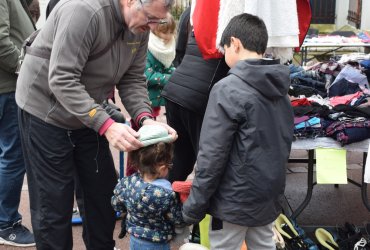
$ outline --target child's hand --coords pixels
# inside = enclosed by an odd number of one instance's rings
[[[118,236],[119,239],[121,239],[125,237],[127,231],[126,230],[126,214],[127,216],[126,212],[122,217],[121,226],[121,231]]]

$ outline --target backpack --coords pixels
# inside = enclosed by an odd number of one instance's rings
[[[21,50],[21,53],[19,57],[17,68],[15,73],[18,74],[22,65],[25,55],[28,54],[49,60],[52,52],[41,48],[31,47],[32,44],[41,30],[41,29],[35,31],[23,42]],[[122,29],[118,32],[117,32],[115,36],[102,50],[95,54],[91,55],[88,57],[88,61],[92,61],[98,59],[108,51],[123,33],[123,29]]]

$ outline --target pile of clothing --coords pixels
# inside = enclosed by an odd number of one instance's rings
[[[290,71],[291,85],[289,93],[295,116],[295,137],[300,139],[307,138],[313,138],[325,136],[332,137],[343,145],[359,141],[370,138],[370,90],[369,86],[370,76],[370,54],[355,53],[333,58],[326,62],[320,62],[308,67],[289,65]]]

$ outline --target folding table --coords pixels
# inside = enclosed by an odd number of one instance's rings
[[[331,138],[327,137],[320,137],[313,139],[299,139],[293,142],[292,146],[292,150],[307,150],[308,154],[307,158],[293,158],[289,159],[289,162],[296,163],[307,163],[308,168],[307,179],[307,190],[305,198],[297,208],[293,210],[291,217],[292,219],[296,219],[303,210],[304,210],[311,200],[313,188],[317,183],[313,181],[314,170],[314,166],[316,162],[314,150],[318,148],[330,148],[345,149],[348,151],[359,152],[363,152],[362,178],[361,183],[356,182],[348,177],[348,182],[357,186],[361,189],[361,194],[363,203],[366,208],[370,213],[370,206],[367,193],[367,183],[364,182],[364,176],[366,160],[370,139],[367,139],[360,142],[354,143],[349,144],[342,147],[340,143]]]
[[[307,57],[309,50],[313,48],[327,48],[323,51],[314,51],[317,52],[321,52],[320,56],[321,55],[326,55],[326,54],[334,52],[342,48],[347,47],[357,48],[366,47],[370,47],[370,43],[322,43],[318,43],[312,42],[308,41],[303,43],[301,47],[301,59],[302,57],[301,64],[303,65],[314,58],[315,57],[307,58]]]

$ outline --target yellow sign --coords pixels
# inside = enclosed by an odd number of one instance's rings
[[[347,167],[346,158],[346,149],[318,148],[316,151],[316,179],[318,184],[347,184],[347,172],[346,165]]]

